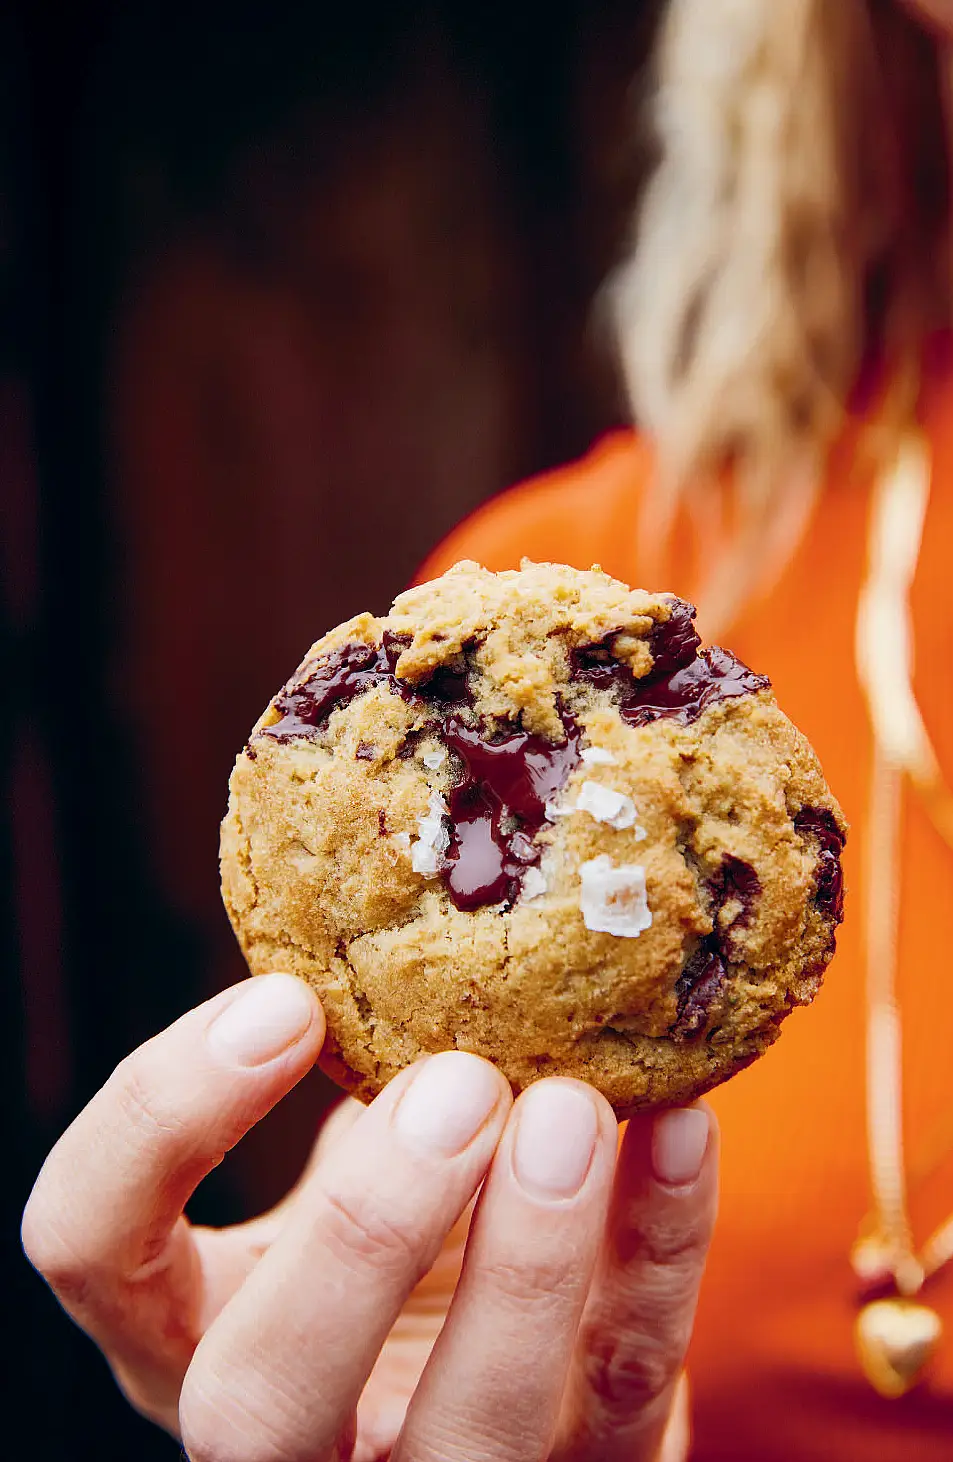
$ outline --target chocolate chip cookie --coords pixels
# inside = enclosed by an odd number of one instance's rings
[[[328,1018],[324,1066],[344,1087],[366,1100],[420,1054],[455,1047],[484,1055],[499,1066],[517,1091],[545,1074],[572,1075],[598,1087],[619,1112],[691,1100],[750,1062],[772,1043],[787,1012],[812,1000],[831,957],[844,902],[840,858],[847,828],[810,745],[778,708],[768,680],[719,647],[701,648],[689,604],[673,596],[634,591],[601,572],[525,562],[520,571],[495,574],[465,561],[440,578],[400,595],[387,618],[360,615],[320,639],[259,720],[235,765],[222,833],[222,879],[226,907],[252,971],[294,971],[316,988]]]

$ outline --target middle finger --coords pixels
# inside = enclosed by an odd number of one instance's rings
[[[200,1343],[185,1380],[180,1407],[181,1432],[193,1462],[226,1456],[233,1462],[273,1456],[287,1462],[317,1462],[331,1454],[350,1417],[380,1349],[410,1291],[433,1262],[443,1240],[475,1192],[496,1147],[511,1103],[509,1088],[492,1065],[465,1053],[449,1052],[429,1058],[396,1077],[317,1168],[292,1209],[282,1233]]]

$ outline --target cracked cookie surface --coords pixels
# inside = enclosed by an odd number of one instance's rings
[[[222,833],[222,881],[226,906],[252,972],[285,969],[311,982],[325,1005],[329,1036],[322,1064],[345,1088],[368,1100],[401,1068],[424,1053],[458,1046],[494,1060],[517,1091],[542,1075],[573,1075],[595,1084],[619,1111],[691,1100],[761,1054],[792,1007],[811,1001],[830,958],[843,905],[839,858],[847,828],[809,744],[777,707],[768,681],[717,647],[700,648],[691,607],[673,596],[633,591],[602,573],[542,564],[499,575],[464,562],[444,576],[399,596],[387,618],[360,615],[319,640],[259,720],[235,765]]]

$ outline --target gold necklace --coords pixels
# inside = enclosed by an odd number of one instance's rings
[[[942,1339],[942,1322],[934,1310],[915,1299],[928,1277],[953,1258],[953,1214],[937,1227],[918,1252],[914,1245],[909,1218],[903,1145],[901,1019],[896,994],[900,814],[904,785],[909,783],[944,840],[953,848],[953,794],[945,784],[912,687],[913,635],[909,595],[919,555],[931,479],[929,448],[920,433],[910,433],[901,443],[894,464],[877,480],[872,504],[865,580],[859,600],[856,630],[857,669],[872,725],[874,748],[866,840],[865,936],[867,980],[867,1130],[873,1211],[864,1222],[851,1256],[855,1272],[865,1281],[891,1279],[897,1295],[864,1305],[857,1318],[854,1337],[865,1374],[881,1395],[899,1397],[915,1384]]]

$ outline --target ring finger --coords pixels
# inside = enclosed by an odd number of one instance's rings
[[[629,1122],[619,1157],[605,1241],[585,1309],[569,1383],[560,1442],[554,1456],[564,1462],[644,1462],[655,1459],[670,1416],[692,1325],[717,1203],[717,1132],[711,1112],[704,1105],[654,1116],[644,1114]]]
[[[617,1126],[609,1105],[591,1089],[577,1082],[549,1078],[531,1087],[517,1103],[481,1196],[467,1248],[462,1274],[446,1323],[412,1401],[393,1462],[468,1462],[476,1456],[488,1462],[521,1462],[547,1453],[556,1424],[568,1365],[602,1235],[611,1186]]]

